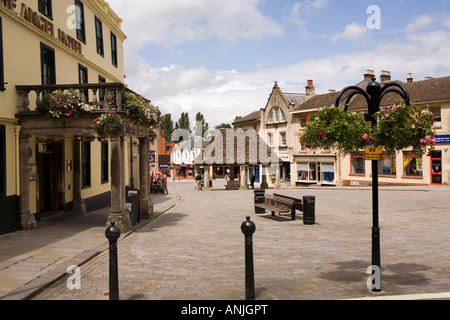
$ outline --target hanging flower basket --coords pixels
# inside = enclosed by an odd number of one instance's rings
[[[436,142],[434,137],[436,133],[433,127],[435,119],[432,113],[419,106],[413,105],[408,105],[394,104],[394,105],[382,108],[376,115],[378,122],[373,133],[374,146],[384,148],[386,154],[391,154],[407,148],[412,147],[414,152],[423,155],[426,151],[427,147],[433,147]]]
[[[368,146],[372,148],[376,147],[383,148],[387,155],[412,147],[414,152],[424,154],[428,147],[433,147],[436,142],[435,137],[435,132],[433,128],[434,118],[431,112],[427,111],[422,107],[411,105],[394,105],[382,108],[375,115],[378,121],[376,125],[372,128],[371,124],[365,121],[363,113],[359,112],[346,112],[339,107],[331,106],[322,109],[307,121],[306,128],[299,141],[313,148],[334,147],[344,154],[354,153]]]
[[[160,121],[160,112],[157,107],[154,106],[144,99],[130,92],[124,92],[122,95],[122,102],[123,110],[127,112],[127,116],[135,123],[141,125],[145,127],[157,127]]]
[[[120,115],[114,112],[109,113],[102,114],[102,115],[95,119],[91,127],[93,132],[94,132],[102,139],[113,137],[117,137],[122,136],[125,132],[126,127],[126,123],[120,116]]]
[[[306,124],[306,129],[299,140],[312,149],[321,148],[328,148],[335,147],[342,153],[346,154],[355,152],[367,146],[369,137],[371,133],[371,125],[365,122],[363,113],[359,112],[346,112],[339,107],[329,106],[320,110],[313,116],[308,118]]]
[[[93,107],[85,103],[82,98],[79,92],[71,90],[64,91],[56,90],[50,94],[43,97],[43,104],[40,110],[42,112],[53,119],[57,119],[65,117],[69,118],[73,118],[78,117],[80,114],[92,112]]]

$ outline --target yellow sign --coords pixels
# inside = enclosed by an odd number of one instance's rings
[[[365,148],[365,160],[383,160],[384,152],[383,148],[376,148],[372,149],[368,148]]]

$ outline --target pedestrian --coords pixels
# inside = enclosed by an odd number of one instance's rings
[[[167,183],[167,176],[164,172],[163,170],[162,175],[162,179],[161,177],[162,183],[163,193],[164,193],[168,194]]]
[[[254,188],[255,176],[256,175],[252,174],[250,182],[251,182],[251,186],[253,190]]]
[[[197,191],[201,191],[202,189],[201,182],[202,184],[202,178],[200,173],[199,172],[195,179],[197,184]]]

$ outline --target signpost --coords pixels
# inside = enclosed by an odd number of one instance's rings
[[[375,148],[373,149],[369,148],[365,148],[365,160],[373,160],[377,161],[379,160],[383,160],[384,151],[383,148]]]

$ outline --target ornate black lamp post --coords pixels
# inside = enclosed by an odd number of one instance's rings
[[[368,106],[368,112],[365,116],[366,121],[371,121],[373,127],[377,122],[375,115],[380,109],[380,104],[383,97],[389,93],[395,93],[401,96],[408,106],[410,103],[410,97],[404,86],[396,82],[392,82],[388,83],[383,86],[377,82],[375,78],[372,78],[365,91],[361,88],[356,86],[350,86],[343,89],[339,94],[334,105],[339,106],[344,94],[348,92],[350,94],[345,99],[345,111],[348,111],[349,104],[354,97],[361,94],[367,102]],[[378,160],[372,160],[372,187],[373,215],[372,238],[372,266],[377,266],[379,271],[381,271],[380,238],[380,234],[378,208]],[[372,291],[377,292],[381,291],[381,277],[379,280],[379,286],[372,288]],[[372,274],[375,272],[373,269]]]

